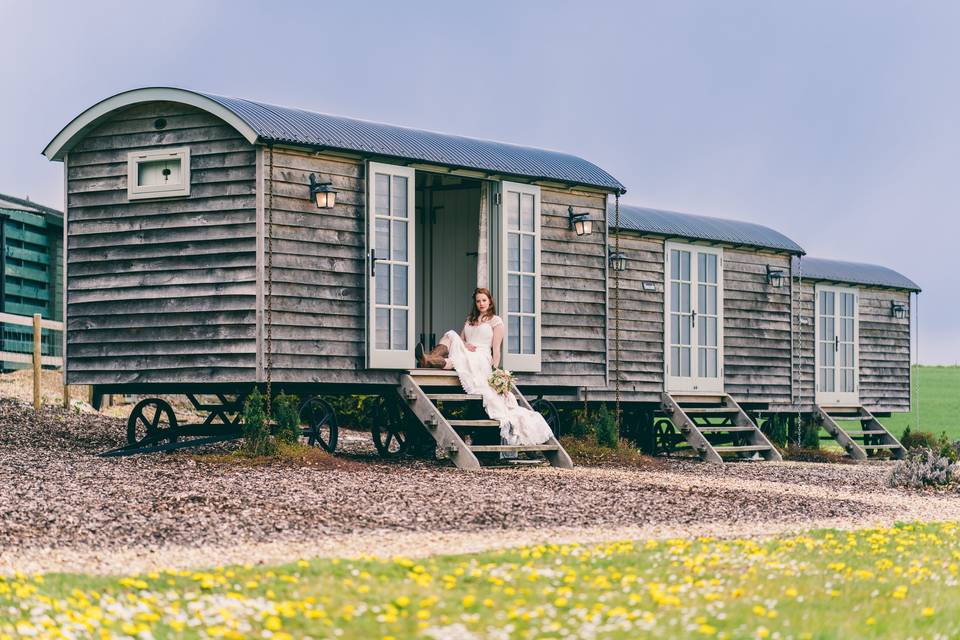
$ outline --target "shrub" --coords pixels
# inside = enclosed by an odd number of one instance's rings
[[[784,460],[807,462],[841,464],[854,464],[853,460],[845,454],[820,448],[810,449],[802,448],[791,442],[782,452]]]
[[[300,436],[299,401],[297,396],[282,393],[275,398],[273,405],[275,427],[274,434],[279,442],[290,444],[298,442]]]
[[[615,412],[610,412],[605,403],[601,404],[599,409],[596,413],[595,422],[596,441],[599,446],[613,449],[617,448],[619,440],[619,435]]]
[[[939,437],[930,432],[922,431],[912,431],[908,425],[902,433],[900,440],[901,444],[908,450],[919,449],[930,449],[935,451],[952,462],[956,462],[960,453],[960,442],[951,442],[945,431]]]
[[[807,420],[801,425],[800,442],[800,447],[807,450],[820,449],[820,425],[812,420]]]
[[[248,456],[269,456],[275,454],[275,444],[271,437],[266,415],[265,398],[256,387],[245,402],[243,412],[243,445],[242,449]]]
[[[929,447],[910,450],[906,459],[898,463],[891,471],[887,479],[888,485],[893,487],[920,488],[931,486],[945,486],[960,480],[960,468],[946,457]]]
[[[582,409],[576,409],[571,412],[572,415],[569,421],[570,427],[570,436],[576,439],[584,439],[592,436],[595,432],[594,426],[590,420],[587,411]]]
[[[643,454],[637,448],[627,441],[621,439],[619,446],[615,449],[599,446],[591,439],[568,436],[564,436],[560,439],[562,445],[577,466],[626,467],[651,468],[664,466],[664,461]]]
[[[763,425],[762,431],[773,444],[781,449],[787,446],[788,438],[787,425],[787,421],[784,417],[778,416],[770,416]]]

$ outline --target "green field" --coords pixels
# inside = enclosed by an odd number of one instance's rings
[[[914,366],[914,386],[919,382],[919,393],[920,429],[938,435],[945,430],[951,440],[960,440],[960,367]],[[881,422],[891,430],[898,438],[906,426],[910,425],[912,429],[916,429],[918,407],[914,405],[912,413],[893,415],[889,418],[882,418]]]
[[[0,637],[271,638],[281,640],[304,637],[378,638],[666,638],[689,637],[744,638],[845,638],[956,637],[960,632],[960,525],[942,522],[848,532],[822,531],[763,539],[691,539],[628,541],[589,545],[548,545],[475,555],[444,557],[305,561],[278,567],[224,567],[201,571],[163,571],[135,577],[101,578],[76,575],[16,576],[0,579]]]

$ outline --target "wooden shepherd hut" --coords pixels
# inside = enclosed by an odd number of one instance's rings
[[[91,384],[108,393],[241,393],[255,384],[279,386],[302,396],[359,392],[396,395],[460,467],[477,466],[477,455],[504,452],[481,434],[491,421],[451,419],[446,406],[476,400],[434,390],[459,384],[448,372],[413,371],[416,342],[434,343],[446,329],[461,327],[475,286],[490,286],[507,326],[504,366],[516,372],[524,392],[576,393],[579,388],[607,385],[607,198],[625,192],[620,182],[594,164],[568,154],[411,129],[174,88],[144,88],[109,97],[76,116],[49,144],[43,154],[64,164],[66,195],[66,376],[70,384]],[[570,464],[557,442],[541,448],[553,464]]]
[[[921,288],[907,277],[889,268],[878,265],[805,257],[793,262],[793,277],[798,323],[795,356],[796,377],[795,381],[798,410],[822,426],[856,460],[888,452],[899,459],[907,453],[896,438],[877,420],[894,412],[909,412],[911,407],[911,320],[913,309],[911,294],[920,294]]]
[[[684,440],[706,460],[720,462],[727,456],[779,459],[779,455],[757,426],[756,416],[796,410],[793,401],[791,259],[805,253],[797,243],[777,231],[758,224],[625,205],[607,210],[612,234],[608,248],[611,268],[609,306],[611,382],[602,392],[588,391],[590,399],[619,402],[624,413],[624,427],[651,447],[671,448]]]

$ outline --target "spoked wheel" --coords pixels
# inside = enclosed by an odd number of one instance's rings
[[[313,396],[306,400],[300,407],[299,414],[301,429],[301,436],[306,438],[308,446],[318,446],[331,453],[336,449],[338,437],[338,425],[335,410],[330,403],[318,396]]]
[[[384,458],[391,458],[408,454],[411,442],[405,427],[403,413],[397,402],[385,397],[380,397],[376,405],[371,430],[373,441],[379,455]]]
[[[555,437],[560,437],[560,415],[555,405],[550,401],[540,397],[530,403],[531,408],[541,414],[553,433]]]
[[[658,452],[662,452],[668,454],[674,451],[677,440],[677,434],[674,424],[668,419],[662,418],[655,421],[655,426],[656,448]]]
[[[164,400],[157,398],[146,398],[135,405],[130,414],[127,424],[127,441],[130,445],[145,442],[153,442],[168,439],[172,442],[176,442],[176,436],[164,436],[163,431],[177,427],[177,421],[172,407]]]

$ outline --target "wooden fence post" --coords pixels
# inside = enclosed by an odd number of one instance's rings
[[[33,397],[35,410],[41,409],[41,375],[42,369],[41,356],[41,314],[33,314]]]

